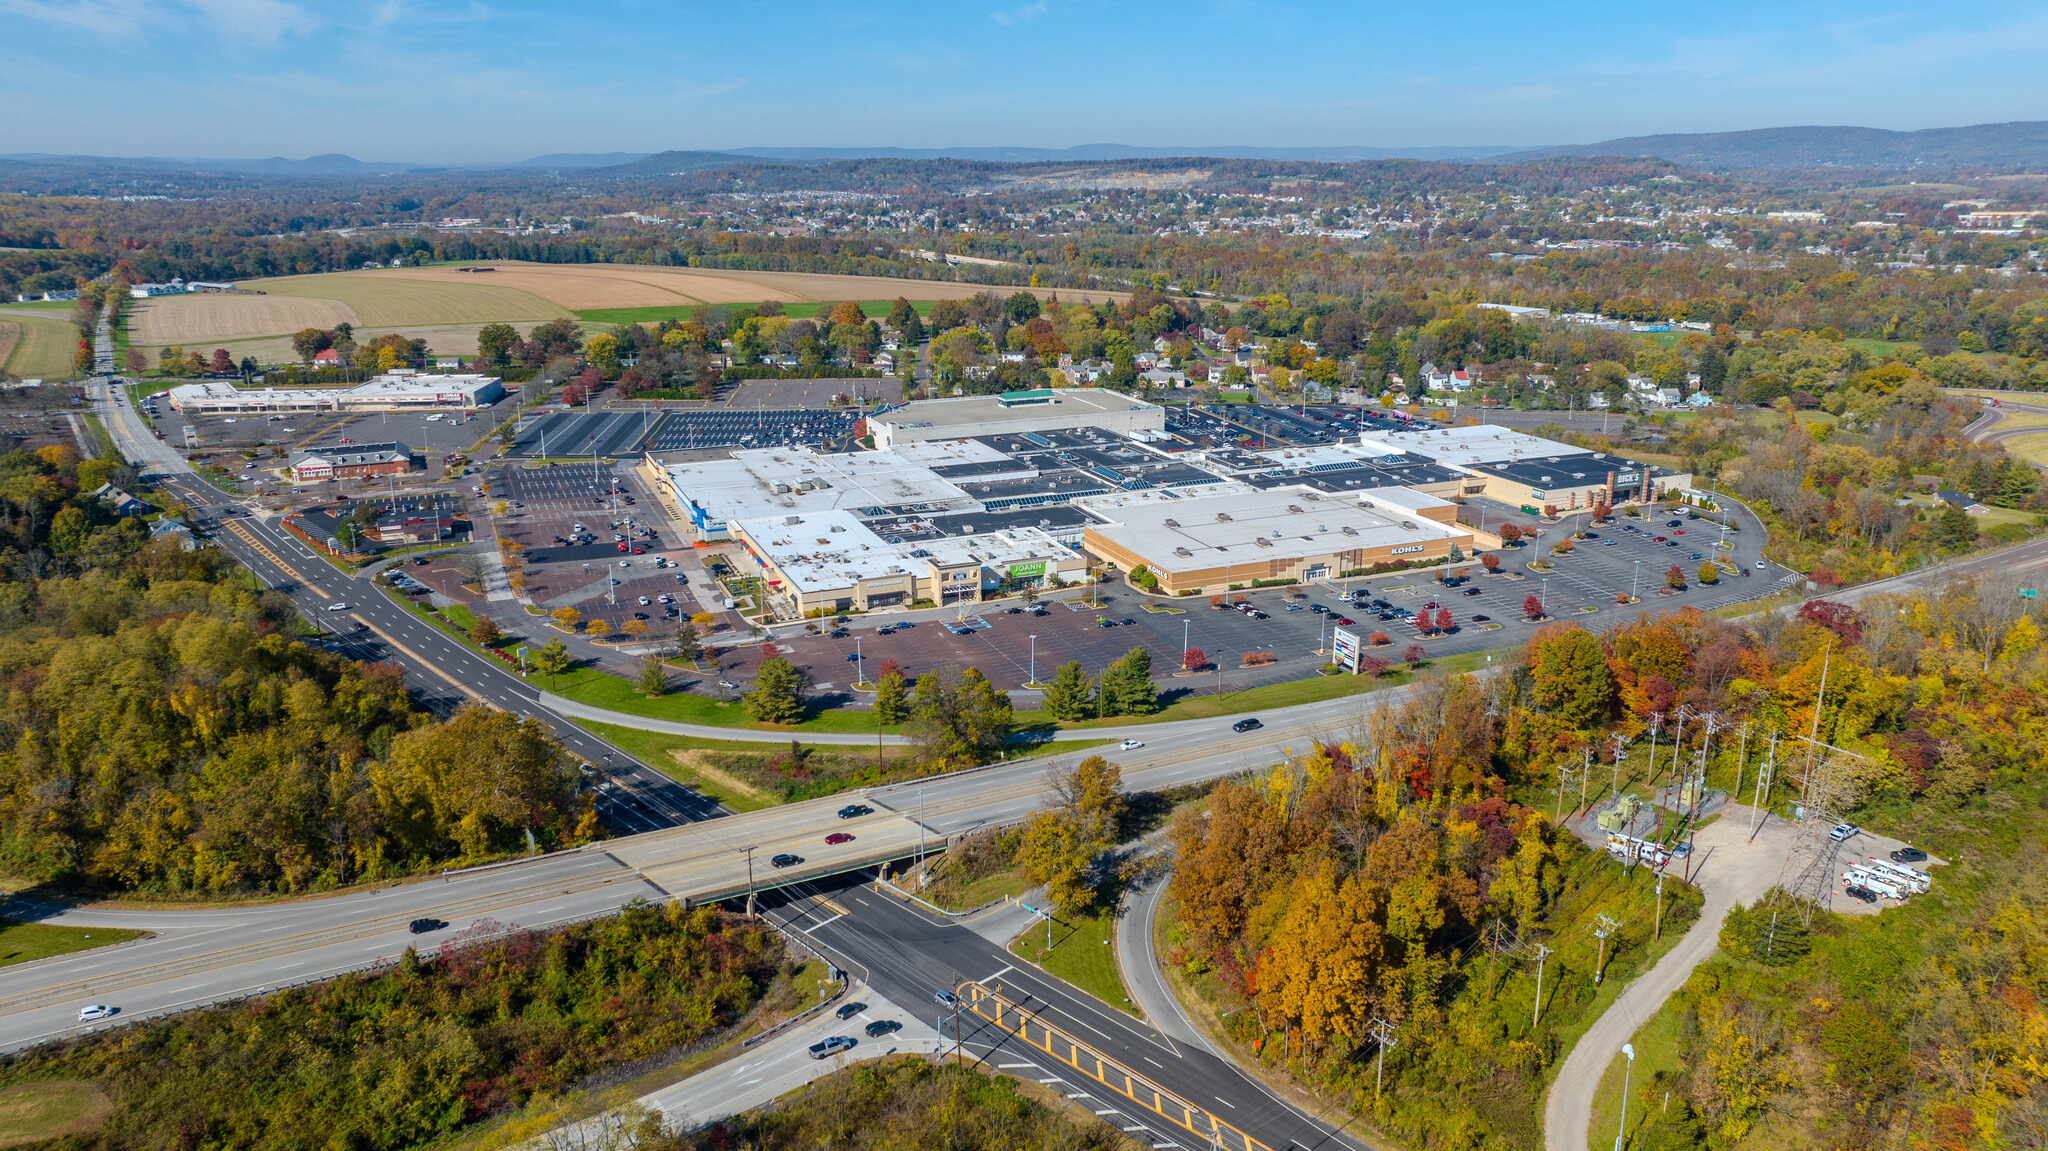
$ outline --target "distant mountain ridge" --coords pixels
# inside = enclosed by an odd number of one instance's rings
[[[731,149],[733,153],[764,159],[835,160],[880,158],[899,159],[952,159],[1009,163],[1094,162],[1133,159],[1191,158],[1260,159],[1320,162],[1345,162],[1380,159],[1467,160],[1485,159],[1517,151],[1517,146],[1496,145],[1389,148],[1354,146],[1312,147],[1207,146],[1143,147],[1112,143],[1102,143],[1063,148],[980,146],[935,148],[868,147],[803,147],[781,148],[754,147]]]
[[[1801,126],[1714,133],[1650,135],[1615,139],[1592,144],[1555,146],[1509,153],[1495,158],[1501,162],[1565,156],[1650,156],[1698,168],[1913,168],[2037,167],[2048,164],[2048,121],[2025,121],[1906,131],[1844,126]]]

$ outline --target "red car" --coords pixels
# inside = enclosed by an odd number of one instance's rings
[[[1349,626],[1353,624],[1353,620],[1347,617],[1341,616],[1334,616],[1333,619],[1335,623],[1341,626]]]
[[[629,550],[628,544],[621,542],[616,545],[617,550],[624,552]]]
[[[829,845],[838,845],[853,841],[856,837],[850,833],[834,832],[825,837],[825,843]]]
[[[631,554],[636,555],[640,555],[644,553],[644,549],[639,547],[633,547],[631,550]]]

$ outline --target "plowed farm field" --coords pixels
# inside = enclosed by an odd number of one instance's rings
[[[280,295],[257,295],[238,292],[157,297],[136,301],[130,311],[129,328],[132,346],[155,348],[174,344],[204,351],[199,345],[213,345],[235,340],[285,335],[310,327],[328,329],[341,322],[361,325],[360,316],[345,304],[330,298],[298,298]]]
[[[571,318],[568,307],[527,291],[522,284],[491,274],[454,274],[452,269],[382,269],[251,281],[241,286],[277,296],[323,299],[348,307],[359,325],[382,330],[401,326],[526,321]]]

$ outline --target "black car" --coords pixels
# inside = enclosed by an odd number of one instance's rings
[[[1233,731],[1239,733],[1257,729],[1263,726],[1260,720],[1253,718],[1247,718],[1236,722],[1232,726]]]
[[[416,935],[423,934],[439,930],[448,926],[447,922],[434,918],[420,918],[412,921],[409,925],[409,933]]]
[[[1097,621],[1097,626],[1104,629],[1114,628],[1119,625],[1115,621],[1105,619]]]
[[[793,854],[784,853],[773,856],[770,862],[773,867],[779,869],[799,864],[803,862],[802,858]]]
[[[1477,588],[1470,588],[1461,592],[1461,595],[1469,597],[1482,594],[1483,589]]]
[[[1033,611],[1032,614],[1037,617],[1043,617],[1049,615],[1049,610],[1042,608],[1038,608]]]
[[[1006,610],[1006,614],[1012,615],[1023,614],[1025,609],[1017,607],[1012,607],[1007,609]]]
[[[860,817],[873,813],[873,808],[860,804],[852,804],[839,809],[837,814],[840,819],[847,819]]]
[[[864,1030],[867,1037],[876,1038],[893,1033],[900,1030],[902,1026],[900,1022],[889,1020],[878,1020],[868,1024]]]
[[[1117,622],[1122,626],[1134,626],[1134,620],[1130,618],[1122,618]]]
[[[825,1059],[839,1052],[852,1049],[857,1043],[853,1038],[846,1036],[835,1036],[809,1047],[808,1052],[813,1059]]]
[[[1869,888],[1858,885],[1849,885],[1844,888],[1844,894],[1853,899],[1866,903],[1876,903],[1878,899],[1877,893]]]
[[[1928,858],[1927,854],[1920,849],[1909,847],[1903,847],[1891,852],[1889,857],[1893,862],[1909,864],[1923,862]]]
[[[859,1002],[852,1002],[841,1006],[835,1012],[836,1017],[842,1020],[848,1019],[867,1009],[867,1005]]]

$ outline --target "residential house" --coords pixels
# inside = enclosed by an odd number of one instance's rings
[[[1480,374],[1478,369],[1459,369],[1451,373],[1448,384],[1449,388],[1454,392],[1462,393],[1470,390],[1479,382]]]
[[[1682,400],[1680,389],[1673,387],[1658,387],[1652,394],[1653,401],[1662,406],[1675,406]]]
[[[315,366],[322,367],[330,367],[339,366],[340,358],[337,352],[331,348],[316,351],[312,361]]]
[[[92,495],[106,504],[116,516],[139,516],[147,513],[150,509],[145,502],[110,483],[106,483],[93,490]]]
[[[1968,514],[1978,516],[1988,515],[1990,509],[1972,497],[1952,489],[1941,489],[1935,492],[1935,498],[1945,504],[1962,509]]]
[[[1211,384],[1223,384],[1227,369],[1225,365],[1213,363],[1207,366],[1206,377],[1207,382]]]
[[[181,550],[189,552],[195,550],[203,545],[192,528],[181,521],[167,517],[161,517],[149,526],[149,534],[152,540],[165,539],[175,539]]]
[[[1427,391],[1437,391],[1447,389],[1450,383],[1450,374],[1431,363],[1423,364],[1419,373],[1423,388]]]
[[[1025,362],[1027,353],[1021,350],[1011,351],[1007,350],[1000,353],[999,358],[1001,362],[1020,364]]]

